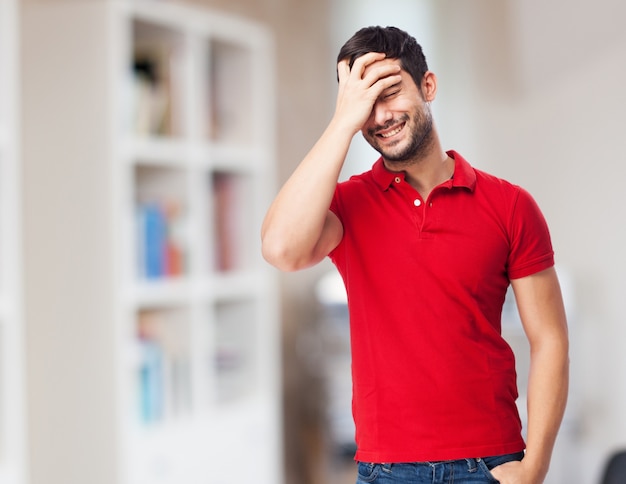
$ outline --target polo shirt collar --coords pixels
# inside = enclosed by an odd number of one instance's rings
[[[447,153],[455,162],[454,174],[449,187],[463,187],[473,191],[476,184],[476,174],[471,166],[460,154],[453,150],[447,151]],[[387,190],[397,177],[404,179],[405,175],[404,172],[392,172],[385,167],[382,157],[380,157],[375,163],[372,168],[373,178],[382,191]]]
[[[451,158],[455,160],[455,168],[452,183],[452,187],[463,187],[469,189],[470,191],[474,191],[476,184],[476,173],[473,168],[460,154],[453,150],[450,150],[446,152]]]

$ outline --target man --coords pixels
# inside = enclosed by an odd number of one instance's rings
[[[544,481],[566,403],[568,383],[568,344],[567,327],[548,228],[536,203],[523,189],[471,167],[460,154],[442,149],[430,108],[437,91],[437,81],[415,39],[397,28],[368,27],[360,30],[342,47],[337,60],[339,86],[335,112],[326,130],[280,191],[269,210],[262,229],[263,256],[276,267],[288,271],[306,268],[329,256],[340,271],[347,289],[350,314],[353,373],[353,401],[360,483],[468,483],[537,484]],[[502,306],[508,285],[512,285],[520,314],[532,350],[528,394],[527,443],[522,439],[520,420],[515,402],[517,393],[513,352],[500,335]],[[338,184],[338,178],[352,138],[359,131],[381,156],[370,171]]]

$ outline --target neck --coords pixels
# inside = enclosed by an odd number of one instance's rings
[[[400,172],[404,172],[406,181],[418,191],[425,201],[433,189],[445,181],[451,178],[454,172],[454,160],[448,156],[442,148],[437,136],[433,131],[433,136],[428,150],[405,162],[390,162],[384,159],[385,166],[391,171]]]

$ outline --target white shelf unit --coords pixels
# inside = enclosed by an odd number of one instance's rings
[[[96,355],[104,352],[114,384],[110,400],[90,408],[96,419],[115,425],[115,434],[102,459],[114,462],[116,484],[204,483],[225,484],[252,482],[275,484],[282,482],[282,459],[278,293],[276,273],[261,260],[259,241],[260,223],[274,189],[274,112],[273,47],[271,33],[261,24],[208,10],[163,2],[58,2],[53,5],[35,5],[25,8],[31,63],[27,71],[32,79],[43,77],[46,66],[38,66],[34,60],[50,49],[60,49],[52,55],[58,79],[47,77],[45,91],[52,84],[69,100],[77,90],[82,100],[65,107],[64,117],[79,120],[57,128],[91,141],[72,162],[57,148],[68,175],[78,176],[75,163],[103,163],[96,172],[104,178],[92,187],[100,211],[85,221],[106,237],[106,244],[98,244],[101,273],[74,270],[86,279],[80,289],[90,293],[110,320],[110,340],[86,343]],[[111,285],[93,296],[88,281],[110,277]],[[48,143],[47,156],[63,141],[50,139],[42,126],[38,141]],[[86,467],[76,482],[106,482]],[[49,483],[63,471],[44,461]],[[87,227],[80,233],[88,246],[96,236]],[[97,457],[80,447],[84,462]],[[70,396],[61,397],[64,406],[75,404]],[[34,448],[43,440],[34,429]],[[85,131],[76,132],[83,118]],[[92,151],[94,159],[80,159]],[[93,216],[103,220],[95,226]]]
[[[18,123],[17,101],[18,91],[17,57],[18,53],[17,6],[15,0],[0,0],[0,482],[10,484],[21,484],[25,482],[25,432],[23,408],[23,333],[20,296],[19,208]]]

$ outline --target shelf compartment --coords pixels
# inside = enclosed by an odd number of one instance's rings
[[[136,398],[139,420],[146,424],[164,423],[190,414],[192,407],[191,375],[190,322],[189,311],[182,307],[171,306],[143,309],[136,312],[136,345],[137,349],[136,372]]]
[[[136,238],[135,243],[137,259],[137,269],[139,281],[181,277],[187,273],[188,237],[187,209],[188,205],[187,195],[188,191],[187,170],[159,165],[137,164],[134,169],[134,178],[136,225]]]
[[[209,174],[209,191],[212,195],[212,223],[210,227],[210,232],[213,236],[214,252],[214,271],[219,272],[244,271],[251,267],[255,252],[260,249],[258,245],[258,235],[254,221],[255,207],[255,197],[254,185],[250,175],[244,172],[214,170]]]
[[[215,401],[218,405],[242,400],[255,393],[257,384],[258,357],[257,353],[258,343],[257,333],[258,329],[257,305],[254,299],[243,298],[219,301],[215,304],[213,325],[211,331],[213,338],[213,347],[209,355],[213,371],[215,387],[214,389]]]
[[[254,130],[251,124],[253,118],[250,114],[253,104],[253,83],[255,78],[253,68],[252,55],[248,47],[224,40],[210,39],[208,47],[208,105],[207,136],[212,142],[239,145],[250,145],[253,141],[251,134]]]
[[[136,136],[181,137],[185,135],[185,87],[186,39],[183,33],[148,21],[135,19],[132,23],[132,54],[130,70],[131,130]]]

